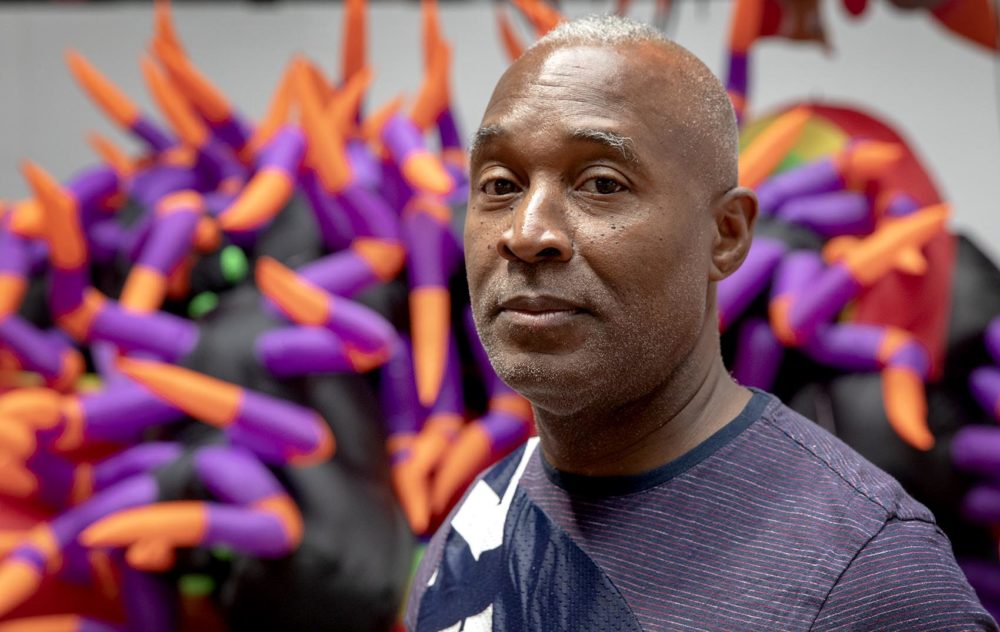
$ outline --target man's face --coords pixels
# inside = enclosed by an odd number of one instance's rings
[[[712,234],[711,196],[685,156],[678,117],[692,115],[683,90],[670,90],[670,73],[656,66],[664,61],[649,49],[635,46],[616,49],[580,46],[538,52],[522,59],[502,78],[485,113],[471,161],[471,191],[465,230],[465,251],[473,310],[478,331],[500,377],[540,408],[561,415],[599,406],[610,409],[645,396],[665,381],[689,355],[708,317]]]

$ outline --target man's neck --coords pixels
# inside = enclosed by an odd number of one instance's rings
[[[592,476],[616,476],[637,474],[651,470],[678,458],[704,441],[738,415],[751,397],[751,393],[734,382],[723,365],[716,335],[712,332],[707,340],[700,340],[696,348],[706,344],[713,350],[709,354],[695,349],[666,383],[644,397],[609,410],[578,412],[564,420],[536,408],[536,422],[546,460],[558,470]]]

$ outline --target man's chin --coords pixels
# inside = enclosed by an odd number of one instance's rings
[[[586,407],[595,389],[593,363],[583,362],[578,353],[543,353],[523,352],[507,355],[500,361],[494,356],[493,361],[499,377],[507,384],[537,407],[555,413],[571,414]]]

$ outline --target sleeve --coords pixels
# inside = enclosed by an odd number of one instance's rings
[[[465,502],[471,489],[482,479],[485,472],[479,474],[470,484],[461,497],[438,528],[426,546],[419,565],[411,580],[407,598],[403,621],[404,628],[409,632],[415,630],[419,612],[420,602],[432,577],[440,564],[446,539],[451,527],[451,522],[457,512]]]
[[[886,631],[914,631],[923,630],[946,631],[998,631],[997,624],[984,609],[955,561],[948,539],[935,524],[922,520],[891,518],[859,551],[835,583],[820,609],[811,629],[818,632],[875,630]]]
[[[427,588],[430,579],[440,562],[444,542],[446,538],[446,533],[450,527],[450,515],[448,520],[443,523],[427,545],[416,572],[411,580],[403,622],[405,630],[412,632],[416,627],[416,622],[418,617],[420,601]]]

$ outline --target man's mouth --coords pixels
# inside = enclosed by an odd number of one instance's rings
[[[499,307],[499,315],[514,324],[537,327],[552,326],[564,323],[585,312],[584,308],[574,301],[550,295],[524,294],[511,297],[500,302]]]

